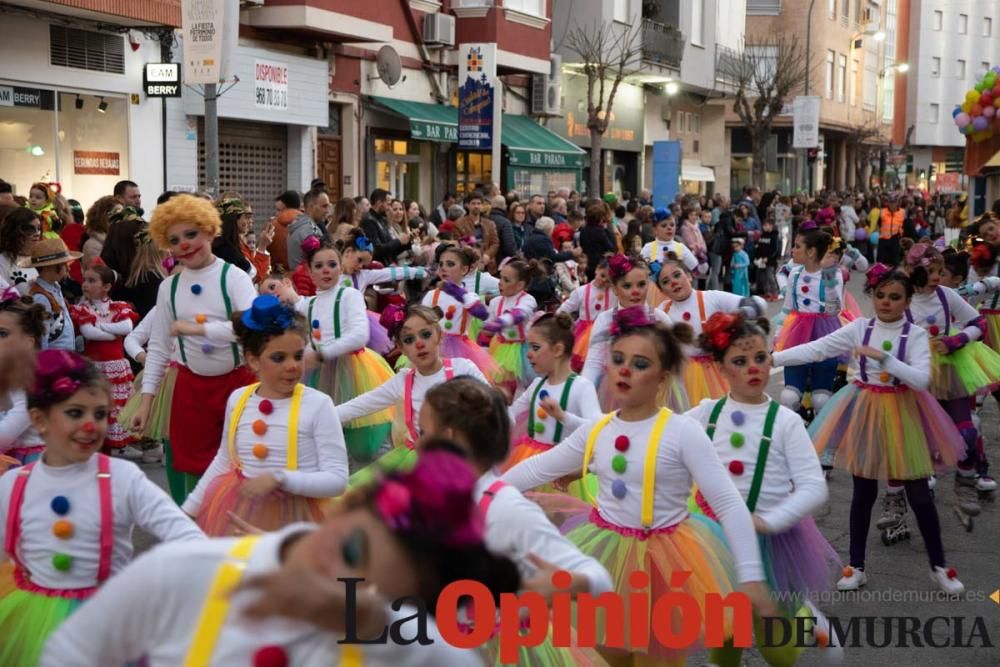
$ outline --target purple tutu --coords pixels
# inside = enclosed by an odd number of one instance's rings
[[[389,336],[387,330],[381,325],[379,315],[370,311],[365,311],[369,320],[370,337],[366,347],[384,356],[388,354],[394,347],[393,342]]]
[[[787,599],[779,599],[780,603],[794,613],[805,600],[816,600],[819,594],[829,590],[839,574],[842,565],[839,556],[819,530],[812,517],[807,517],[786,531],[776,534],[758,536],[767,580],[771,588],[780,595],[787,594]]]
[[[841,322],[836,314],[803,313],[798,311],[793,311],[788,314],[775,338],[774,351],[781,351],[814,341],[841,328]]]
[[[477,345],[464,335],[444,334],[442,338],[441,349],[441,357],[447,359],[464,358],[473,362],[484,376],[489,379],[496,377],[500,369],[496,362],[487,350]]]

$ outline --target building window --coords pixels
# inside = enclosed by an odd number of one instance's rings
[[[943,11],[939,10],[935,10],[933,14],[933,30],[938,31],[942,30],[943,24]]]
[[[932,57],[931,62],[930,72],[930,76],[935,77],[940,77],[941,57]]]
[[[545,17],[544,3],[543,0],[504,0],[504,8],[517,11],[534,16]]]
[[[968,34],[968,18],[969,18],[967,14],[959,14],[958,29],[959,34]]]
[[[987,61],[982,61],[981,64],[981,72],[984,74],[990,70],[990,63]]]
[[[834,81],[834,71],[835,53],[831,50],[828,49],[826,59],[825,95],[827,99],[833,99]]]
[[[966,78],[966,61],[960,58],[957,62],[957,67],[956,78],[963,80]]]
[[[691,0],[692,21],[691,44],[698,46],[704,46],[704,0]]]
[[[828,0],[828,16],[832,19],[836,19],[837,11],[837,0]]]
[[[845,55],[838,55],[837,72],[837,101],[841,103],[845,102],[846,92],[846,82],[847,60]]]
[[[746,13],[748,16],[761,15],[780,15],[781,7],[781,0],[747,0]]]
[[[846,26],[849,22],[850,6],[850,0],[842,0],[842,9],[841,20],[842,24]]]
[[[939,121],[940,109],[940,104],[936,103],[930,103],[930,122],[936,125]]]
[[[694,114],[693,117],[694,122],[693,127],[693,133],[700,133],[701,127],[700,114]]]
[[[982,35],[985,37],[990,37],[992,32],[992,18],[986,17],[983,21],[983,30]]]
[[[622,23],[630,23],[630,0],[614,0],[614,9],[613,20]]]
[[[883,107],[881,111],[883,122],[891,122],[894,115],[895,83],[895,69],[889,69],[895,66],[896,41],[897,33],[897,10],[896,3],[891,2],[886,4],[885,17],[885,31],[886,35],[882,67],[886,74],[883,79]]]
[[[850,102],[850,106],[857,106],[858,94],[860,83],[860,60],[854,57],[851,64],[851,79]]]

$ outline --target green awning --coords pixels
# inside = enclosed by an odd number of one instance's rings
[[[581,148],[563,138],[526,116],[507,114],[503,114],[502,127],[502,143],[508,148],[508,160],[511,167],[530,167],[548,169],[582,169],[588,160],[586,152]]]
[[[530,117],[504,113],[502,123],[502,144],[508,148],[509,166],[521,168],[564,169],[579,170],[585,166],[588,158],[584,150],[537,123]],[[373,96],[372,101],[408,119],[412,139],[457,143],[458,137],[458,116],[456,107]]]
[[[457,108],[438,104],[416,102],[373,96],[373,101],[408,119],[410,124],[410,131],[413,139],[453,143],[457,143],[458,137]]]

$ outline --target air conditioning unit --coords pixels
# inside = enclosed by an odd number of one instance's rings
[[[429,13],[424,15],[423,36],[425,45],[434,46],[455,46],[455,17],[449,14],[437,13]]]
[[[546,74],[533,74],[532,82],[531,114],[541,116],[560,116],[562,112],[561,89],[561,71],[562,57],[554,53],[550,59],[550,71]]]

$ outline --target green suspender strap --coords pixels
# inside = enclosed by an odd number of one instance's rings
[[[227,288],[227,278],[228,272],[231,266],[229,263],[224,263],[221,274],[221,278],[220,285],[225,307],[227,319],[231,318],[232,314],[232,305]],[[175,321],[178,319],[176,304],[176,295],[179,284],[180,274],[176,274],[173,279],[170,292],[171,307]],[[182,363],[186,366],[188,365],[183,336],[177,336],[178,344]],[[233,355],[234,368],[241,366],[239,349],[236,343],[232,343],[231,347]]]
[[[313,333],[314,332],[313,321],[314,323],[313,314],[313,310],[316,298],[315,296],[310,299],[307,315],[309,332],[309,341],[313,350],[318,350],[318,346],[316,344],[316,340]]]
[[[539,396],[543,386],[547,382],[548,378],[547,376],[540,381],[533,394],[529,407],[528,432],[528,437],[533,438],[535,434],[535,419]],[[572,384],[577,375],[571,372],[564,385],[559,404],[564,412],[567,408]],[[557,420],[552,442],[557,445],[561,440],[563,428],[563,424]]]
[[[746,501],[749,511],[754,512],[758,500],[762,484],[777,414],[779,409],[779,404],[772,399],[766,417],[762,437],[759,448],[750,490]],[[706,431],[709,438],[714,439],[717,423],[727,399],[725,397],[716,403],[711,413]]]
[[[346,288],[342,286],[338,290],[335,300],[333,319],[334,335],[338,340],[341,336],[340,311],[341,298],[343,293]],[[313,323],[317,321],[313,319],[313,310],[317,297],[313,296],[309,304],[307,313],[310,336],[310,344],[314,350],[318,350],[317,339],[313,332],[318,329],[315,329]]]
[[[475,294],[478,295],[480,294],[480,288],[482,271],[477,271],[475,281]]]

